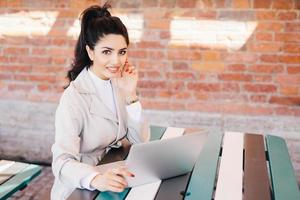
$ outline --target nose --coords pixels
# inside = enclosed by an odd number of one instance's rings
[[[111,64],[115,66],[119,66],[121,62],[120,57],[118,54],[113,54],[111,60]]]

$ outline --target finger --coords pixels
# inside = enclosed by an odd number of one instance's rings
[[[126,186],[127,185],[127,181],[125,179],[122,175],[114,174],[113,174],[108,178],[111,180],[118,182],[123,185]]]
[[[119,167],[121,168],[117,168],[117,170],[118,174],[122,175],[124,177],[128,176],[129,177],[134,177],[134,174],[129,171],[128,170],[126,167]]]
[[[123,188],[127,187],[127,183],[125,184],[119,182],[115,180],[111,180],[108,182],[108,186],[109,185],[114,187]]]
[[[115,192],[121,192],[125,189],[123,188],[122,188],[111,186],[110,185],[106,188],[109,190]]]

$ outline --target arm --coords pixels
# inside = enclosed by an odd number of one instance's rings
[[[98,171],[94,167],[84,163],[79,162],[81,158],[80,153],[80,133],[82,129],[83,125],[83,121],[79,112],[72,102],[67,101],[72,98],[66,98],[65,94],[64,94],[56,111],[55,120],[55,142],[52,147],[53,158],[52,165],[52,169],[55,177],[65,184],[71,185],[77,188],[84,188],[81,184],[81,180],[86,177]]]

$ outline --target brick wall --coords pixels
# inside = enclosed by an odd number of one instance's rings
[[[205,127],[212,131],[236,130],[267,133],[279,135],[287,139],[294,165],[300,178],[300,13],[300,2],[295,0],[136,0],[112,1],[114,14],[119,16],[128,27],[131,40],[129,58],[140,70],[139,92],[150,123],[191,127]],[[92,0],[80,1],[71,0],[65,1],[12,1],[0,0],[0,143],[0,154],[10,156],[20,156],[30,160],[50,161],[51,156],[49,149],[53,140],[53,118],[56,105],[66,83],[65,76],[72,60],[73,50],[79,31],[78,16],[83,9],[89,5],[101,2]],[[20,148],[15,148],[12,144],[17,144]]]

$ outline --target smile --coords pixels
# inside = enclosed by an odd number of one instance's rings
[[[119,67],[106,67],[107,70],[111,73],[117,73],[119,71]]]

